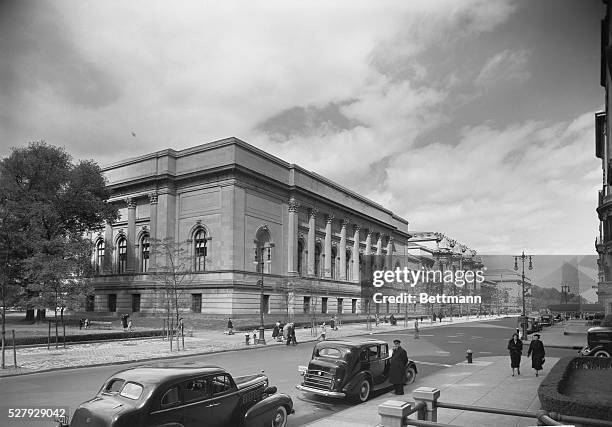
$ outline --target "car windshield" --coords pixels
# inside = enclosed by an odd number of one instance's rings
[[[122,388],[125,382],[125,380],[119,378],[115,378],[110,380],[104,388],[104,392],[109,393],[118,393]]]
[[[144,388],[139,384],[131,382],[127,382],[119,394],[124,397],[134,400],[138,400],[141,395]]]
[[[343,359],[345,354],[350,350],[344,348],[328,347],[324,347],[316,350],[315,352],[315,356],[328,358],[339,359]]]

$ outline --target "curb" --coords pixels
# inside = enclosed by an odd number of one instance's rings
[[[115,362],[95,363],[84,366],[71,366],[46,369],[29,372],[15,373],[8,373],[5,375],[0,375],[0,378],[4,378],[43,373],[64,370],[106,366],[122,365],[126,364],[153,361],[206,355],[250,350],[257,350],[281,346],[279,345],[255,347],[252,346],[240,348],[209,351],[180,355],[175,355],[151,358],[119,361]],[[361,331],[357,333],[351,333],[340,338],[370,334],[369,335],[387,333],[391,331],[375,331],[365,332]],[[414,327],[406,327],[402,326],[392,331],[404,331],[408,330],[413,331]],[[299,342],[301,343],[316,342],[318,338],[311,338]],[[456,322],[450,322],[446,324],[444,322],[435,324],[445,326],[454,324]],[[427,328],[433,327],[434,323],[420,326]],[[498,320],[503,318],[495,319],[477,319],[473,321],[490,320]],[[468,323],[472,321],[458,322],[457,324]]]

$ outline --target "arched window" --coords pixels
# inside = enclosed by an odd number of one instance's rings
[[[297,271],[300,276],[304,275],[303,274],[303,266],[304,246],[302,242],[303,241],[298,241],[297,250]]]
[[[206,237],[205,230],[199,228],[194,235],[194,271],[205,271],[205,264],[207,253],[207,241]]]
[[[331,275],[332,279],[336,279],[338,276],[336,270],[336,259],[337,253],[336,248],[332,248],[331,253]]]
[[[314,270],[315,277],[321,277],[321,249],[319,245],[316,245],[315,248],[315,272]]]
[[[95,270],[97,274],[103,273],[102,272],[104,264],[105,246],[104,239],[99,239],[96,245],[95,260]]]
[[[143,273],[148,271],[149,267],[150,251],[150,241],[148,235],[144,235],[141,241],[141,270]]]
[[[255,243],[255,253],[256,271],[260,273],[271,274],[272,252],[272,248],[271,237],[266,228],[260,228],[257,233]]]
[[[347,282],[352,280],[353,267],[352,266],[352,255],[350,250],[346,250],[346,269],[345,273]]]
[[[117,269],[120,274],[125,272],[127,267],[127,241],[125,237],[120,237],[117,243],[118,248]]]

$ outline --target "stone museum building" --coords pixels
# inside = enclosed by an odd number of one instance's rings
[[[87,301],[87,310],[111,315],[123,313],[163,313],[168,302],[167,289],[172,286],[183,313],[255,318],[259,313],[261,300],[264,313],[296,319],[307,317],[311,312],[349,317],[358,315],[362,311],[359,282],[365,254],[406,256],[408,260],[408,222],[382,206],[321,176],[275,157],[236,138],[229,138],[178,151],[167,149],[116,163],[102,169],[112,193],[111,202],[119,208],[120,219],[91,234],[95,247],[92,259],[97,272],[93,283],[96,294]],[[168,284],[170,275],[161,272],[190,272],[178,283]],[[379,308],[383,314],[401,307]]]

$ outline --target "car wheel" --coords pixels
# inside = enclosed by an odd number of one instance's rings
[[[370,382],[366,379],[364,379],[359,385],[357,394],[355,394],[352,399],[359,403],[362,403],[367,401],[370,395],[371,387]]]
[[[412,367],[410,367],[406,369],[406,384],[411,384],[415,381],[416,377],[416,373],[414,368]]]
[[[604,350],[597,350],[599,351],[595,352],[593,356],[596,357],[605,357],[609,358],[611,357],[610,353]]]
[[[284,406],[280,406],[278,407],[277,407],[273,415],[271,422],[271,426],[274,427],[285,427],[287,423],[287,411],[285,407]]]

